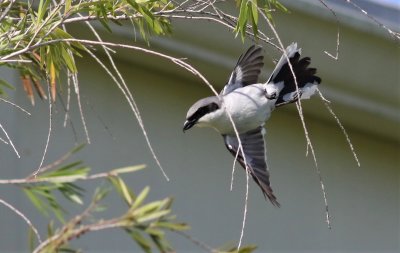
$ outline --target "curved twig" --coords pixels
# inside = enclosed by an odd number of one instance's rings
[[[40,235],[38,231],[31,221],[28,219],[26,215],[25,215],[15,207],[4,200],[0,198],[0,203],[7,207],[24,220],[32,230],[35,234],[37,238],[39,243],[43,243],[42,242]]]

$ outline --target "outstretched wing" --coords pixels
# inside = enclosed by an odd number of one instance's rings
[[[286,57],[283,54],[279,61],[267,82],[267,86],[273,86],[279,93],[276,103],[276,107],[297,101],[299,97],[302,99],[308,99],[314,94],[317,88],[317,85],[321,83],[321,78],[315,75],[317,69],[309,67],[311,60],[308,56],[300,59],[301,49],[297,49],[297,43],[293,43],[286,48],[286,52],[292,66],[294,74],[295,74],[299,91],[299,94],[298,94],[292,72],[290,68]]]
[[[258,46],[253,45],[243,54],[240,57],[230,77],[228,82],[225,86],[223,90],[221,91],[221,95],[225,95],[229,93],[238,88],[257,83],[259,75],[264,64],[263,61],[262,48]]]
[[[246,171],[245,161],[246,161],[249,173],[250,173],[254,181],[258,184],[262,191],[265,197],[268,197],[272,204],[279,207],[280,205],[277,200],[270,185],[269,176],[269,172],[267,168],[265,146],[265,139],[264,141],[265,129],[261,126],[255,129],[239,135],[243,149],[244,154],[246,159],[245,160],[244,159],[242,154],[239,150],[237,160],[242,166]],[[235,158],[238,151],[239,145],[238,140],[236,136],[224,135],[224,140],[226,147]]]

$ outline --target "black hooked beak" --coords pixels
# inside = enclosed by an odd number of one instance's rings
[[[186,120],[183,127],[183,132],[184,132],[189,129],[193,127],[196,123],[197,121],[190,120]]]

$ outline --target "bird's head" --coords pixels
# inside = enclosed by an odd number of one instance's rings
[[[207,123],[209,120],[207,116],[211,113],[219,109],[221,103],[219,98],[215,96],[211,96],[213,97],[208,97],[201,99],[195,103],[191,106],[187,113],[186,120],[183,127],[183,131],[185,131],[193,127],[194,126],[198,123]]]

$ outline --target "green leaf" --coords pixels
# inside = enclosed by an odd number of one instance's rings
[[[33,204],[42,214],[47,215],[48,215],[48,212],[46,210],[45,204],[33,193],[31,189],[27,188],[23,188],[23,192],[26,194],[29,199]]]
[[[131,231],[129,232],[131,236],[136,242],[143,250],[143,251],[147,253],[151,253],[151,245],[149,241],[144,237],[142,236],[140,232],[136,231]]]
[[[83,163],[81,161],[77,161],[66,165],[56,170],[52,171],[46,172],[38,176],[38,178],[48,178],[52,177],[71,176],[87,176],[88,172],[90,171],[90,167],[76,167],[81,164]]]
[[[79,145],[78,145],[75,147],[70,151],[72,155],[73,154],[76,153],[85,147],[86,145],[87,144],[83,143]]]
[[[150,235],[152,235],[156,236],[161,237],[165,235],[165,232],[159,229],[153,228],[147,228],[143,231]]]
[[[257,0],[252,0],[250,4],[251,4],[251,11],[253,19],[253,27],[254,25],[255,23],[257,27],[258,21],[258,9]]]
[[[53,236],[55,231],[54,230],[54,220],[50,220],[49,224],[47,226],[47,235],[48,237],[52,237]]]
[[[110,177],[108,178],[114,186],[118,192],[123,198],[128,205],[131,205],[132,203],[132,198],[133,194],[128,188],[122,179],[118,177]]]
[[[282,4],[278,1],[275,1],[275,5],[277,8],[278,9],[284,12],[289,12],[289,10]]]
[[[166,204],[165,200],[162,200],[158,201],[154,201],[140,207],[136,208],[137,209],[131,209],[131,211],[133,210],[132,215],[135,216],[140,216],[145,215],[154,211],[159,210]]]
[[[156,227],[157,226],[161,228],[165,228],[178,231],[185,230],[191,229],[189,228],[191,227],[184,223],[176,223],[170,222],[160,221],[156,223]]]
[[[72,194],[68,195],[64,195],[73,202],[78,204],[83,205],[83,201],[82,200],[78,194]]]
[[[66,0],[65,3],[64,14],[65,14],[70,10],[71,6],[71,4],[72,0]]]
[[[45,13],[47,12],[49,5],[51,1],[52,0],[40,0],[39,4],[37,17],[38,17],[37,21],[37,25],[38,25],[40,21],[41,22],[43,18]]]
[[[236,28],[235,27],[236,35],[240,32],[242,36],[242,40],[244,39],[245,31],[245,27],[247,23],[248,15],[248,9],[247,0],[241,0],[240,7],[240,9],[238,21]]]
[[[143,164],[140,165],[132,166],[125,167],[114,169],[110,171],[110,174],[117,175],[119,174],[130,173],[144,169],[147,166]]]
[[[129,206],[130,205],[132,204],[132,197],[130,193],[129,189],[126,185],[124,181],[120,178],[118,176],[117,180],[119,181],[119,185],[121,190],[122,195]]]
[[[147,185],[140,193],[136,198],[134,203],[133,204],[131,208],[134,209],[140,206],[144,200],[147,196],[149,192],[150,189]]]
[[[253,245],[247,245],[245,246],[244,246],[239,249],[239,253],[250,253],[254,252],[257,248],[257,246]]]
[[[73,60],[72,52],[71,55],[65,47],[62,47],[61,50],[61,54],[64,61],[68,68],[72,73],[76,73],[77,71],[77,70],[74,59]]]
[[[163,236],[157,236],[149,234],[154,243],[157,247],[160,252],[169,252],[173,251],[170,249],[172,249],[168,242],[165,240]]]
[[[254,34],[254,38],[257,39],[258,33],[258,12],[257,5],[253,2],[249,4],[253,7],[248,9],[249,13],[249,15],[251,18],[253,34]],[[255,5],[255,9],[254,7]]]
[[[155,211],[140,217],[136,219],[138,223],[143,223],[148,222],[152,220],[155,220],[164,216],[170,213],[172,211],[170,210],[161,210],[159,211]]]
[[[3,86],[9,89],[10,89],[14,90],[15,88],[14,86],[9,83],[5,80],[4,79],[0,79],[0,86]]]
[[[36,236],[32,228],[30,227],[29,226],[28,233],[28,241],[29,247],[28,247],[30,252],[33,252],[35,248]]]
[[[218,252],[233,253],[251,253],[257,249],[257,246],[255,245],[247,245],[243,246],[238,250],[236,245],[235,245],[232,243],[228,243],[228,244],[218,248]]]
[[[97,202],[96,203],[100,201],[106,197],[110,191],[110,189],[105,187],[101,187],[103,188],[96,188],[95,193],[93,198],[93,202]]]

